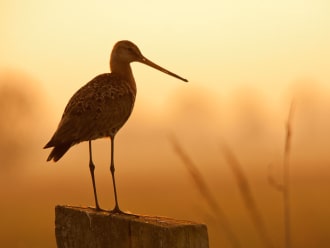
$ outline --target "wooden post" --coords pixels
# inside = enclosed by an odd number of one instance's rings
[[[70,206],[55,206],[55,230],[57,245],[58,248],[150,248],[208,248],[208,237],[206,225],[192,222],[172,219],[165,217],[157,217],[137,215],[115,214],[105,211],[97,211],[91,208],[76,207]]]

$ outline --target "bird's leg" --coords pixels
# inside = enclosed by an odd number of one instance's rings
[[[114,136],[112,136],[110,137],[111,141],[111,160],[110,169],[112,176],[113,186],[114,190],[115,204],[114,210],[113,208],[112,212],[117,213],[124,213],[120,210],[117,197],[117,193],[115,180],[115,176],[114,174],[115,170],[114,163]]]
[[[92,179],[93,189],[94,193],[95,201],[96,210],[101,210],[101,208],[99,207],[97,195],[96,189],[95,180],[94,174],[95,166],[92,160],[92,152],[91,139],[89,142],[89,154],[90,158],[89,162],[89,166]]]

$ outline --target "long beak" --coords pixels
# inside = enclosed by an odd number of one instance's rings
[[[160,71],[167,74],[179,79],[185,82],[188,82],[188,80],[181,77],[176,74],[169,71],[163,68],[156,64],[144,57],[142,57],[142,59],[138,61],[142,63],[143,63]]]

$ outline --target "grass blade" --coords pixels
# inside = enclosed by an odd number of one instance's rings
[[[290,182],[290,157],[291,149],[292,127],[292,123],[293,115],[295,107],[294,102],[292,101],[289,112],[288,117],[286,124],[286,132],[284,152],[283,161],[283,199],[284,221],[284,238],[285,248],[290,248],[291,246],[291,228],[290,195],[291,191]]]
[[[273,248],[274,246],[267,231],[266,226],[263,220],[261,213],[258,208],[255,200],[253,196],[251,187],[245,174],[244,173],[241,165],[236,157],[229,147],[223,144],[222,149],[223,153],[236,179],[242,198],[247,209],[250,215],[254,225],[260,237],[262,244],[263,242],[263,247]]]
[[[211,209],[219,221],[221,226],[232,246],[232,247],[239,248],[240,246],[239,242],[235,234],[230,226],[228,219],[224,212],[213,195],[206,182],[204,178],[198,168],[182,148],[174,136],[170,138],[173,148],[176,153],[180,158],[185,166],[188,172],[200,193]]]

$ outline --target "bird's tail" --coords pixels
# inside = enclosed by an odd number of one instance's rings
[[[62,144],[54,146],[54,147],[47,159],[47,161],[49,161],[53,160],[55,162],[59,160],[68,150],[72,145],[71,143],[65,143],[63,144]],[[48,144],[43,148],[49,148]]]

